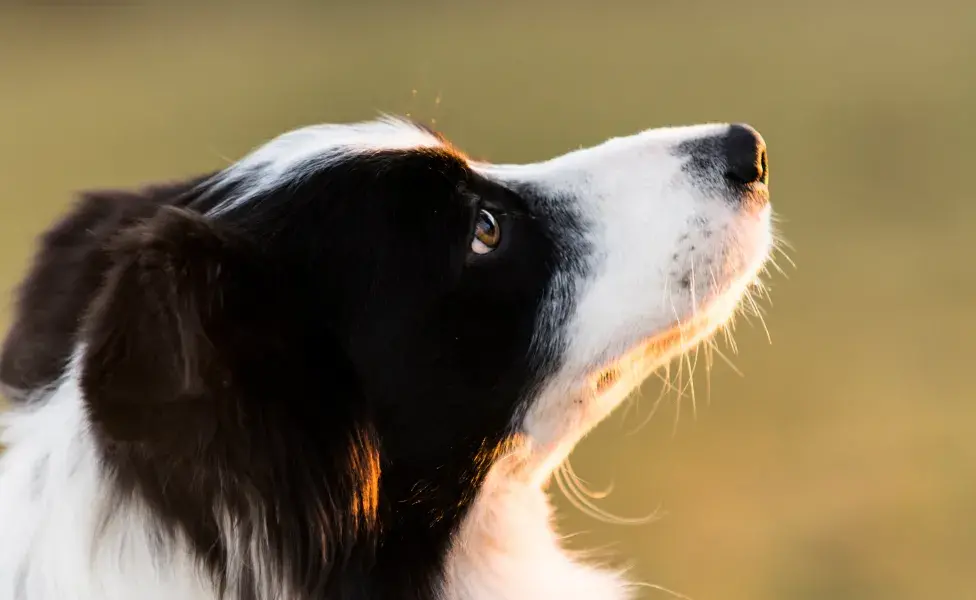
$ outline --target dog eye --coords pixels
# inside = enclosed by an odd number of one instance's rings
[[[476,221],[474,235],[471,245],[471,250],[475,253],[480,255],[487,254],[496,249],[501,239],[501,231],[496,219],[489,211],[480,210]]]

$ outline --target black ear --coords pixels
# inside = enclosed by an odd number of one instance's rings
[[[86,316],[82,333],[81,384],[92,422],[109,440],[121,442],[145,442],[165,452],[193,452],[225,422],[238,419],[232,391],[241,384],[232,378],[254,331],[248,329],[261,304],[261,286],[250,246],[200,215],[182,208],[163,207],[151,218],[116,235],[107,249],[108,273]]]
[[[312,322],[313,308],[303,304],[304,290],[248,238],[185,208],[163,207],[155,216],[120,233],[109,246],[107,277],[86,316],[81,333],[80,383],[90,422],[121,491],[137,489],[164,524],[181,530],[220,582],[227,575],[227,554],[259,561],[238,574],[245,589],[251,573],[274,566],[293,588],[313,597],[346,572],[336,565],[374,547],[379,499],[379,443],[367,418],[356,377],[340,346]],[[256,539],[273,552],[256,557],[251,554]],[[215,511],[218,507],[230,516],[222,522]],[[236,530],[220,531],[230,521]]]
[[[0,387],[8,390],[15,399],[52,383],[62,374],[75,344],[80,318],[102,282],[109,263],[104,248],[107,240],[129,225],[153,215],[164,205],[182,205],[192,201],[196,187],[209,176],[202,176],[191,180],[152,186],[139,191],[96,191],[85,193],[63,218],[42,235],[34,260],[18,292],[11,325],[0,351]]]

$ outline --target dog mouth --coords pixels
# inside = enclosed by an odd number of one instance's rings
[[[755,182],[747,185],[742,188],[739,202],[745,215],[759,215],[766,209],[769,204],[769,189],[767,181]]]
[[[700,308],[688,319],[676,320],[667,328],[642,340],[605,367],[596,371],[591,377],[591,385],[596,394],[603,394],[615,387],[633,388],[646,378],[656,369],[673,358],[691,350],[699,344],[709,339],[729,322],[740,306],[743,298],[752,282],[740,284],[741,289],[727,291]]]
[[[637,386],[657,369],[671,360],[692,350],[728,325],[741,308],[746,298],[754,287],[761,286],[759,275],[770,253],[772,242],[767,228],[763,228],[763,235],[757,236],[757,242],[738,264],[736,268],[730,268],[720,282],[713,281],[696,299],[693,294],[685,311],[674,311],[674,317],[668,324],[640,340],[605,366],[594,371],[590,377],[590,387],[599,396],[617,387],[624,392]]]
[[[739,308],[743,299],[754,280],[753,276],[732,283],[728,288],[707,301],[700,303],[689,318],[676,320],[666,329],[646,339],[638,345],[637,350],[649,355],[649,358],[658,357],[672,353],[680,354],[687,351],[716,332],[726,325]]]

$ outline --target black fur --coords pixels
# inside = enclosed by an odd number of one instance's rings
[[[259,535],[288,586],[310,599],[433,599],[450,540],[495,456],[511,441],[523,402],[554,362],[558,348],[532,344],[550,280],[573,256],[558,240],[580,226],[569,213],[535,211],[531,190],[512,191],[480,177],[449,151],[413,150],[352,156],[250,199],[246,206],[210,218],[203,213],[240,191],[204,177],[159,195],[90,195],[48,236],[21,294],[14,327],[5,344],[0,381],[28,390],[55,379],[78,337],[86,344],[81,384],[106,466],[115,478],[120,503],[137,494],[153,508],[162,531],[184,533],[219,585],[227,582],[229,547],[216,514],[227,513],[237,529],[236,540]],[[492,209],[504,232],[499,250],[482,256],[469,252],[474,222],[480,207]]]
[[[188,194],[203,178],[151,187],[139,192],[117,191],[99,191],[86,193],[66,216],[42,236],[38,251],[28,277],[20,288],[15,306],[15,317],[0,352],[0,382],[16,393],[22,393],[51,384],[62,372],[73,348],[81,316],[100,285],[108,265],[104,250],[105,243],[121,229],[155,213],[161,205],[186,203]]]

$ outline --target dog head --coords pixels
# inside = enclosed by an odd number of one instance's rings
[[[93,194],[49,238],[22,293],[17,337],[7,342],[3,378],[10,386],[33,367],[18,349],[32,336],[31,323],[56,315],[65,325],[45,338],[52,364],[76,347],[75,364],[95,437],[120,497],[140,497],[165,529],[186,538],[227,587],[265,585],[313,591],[341,585],[357,572],[382,570],[390,590],[426,572],[432,584],[453,535],[500,455],[519,455],[511,476],[541,484],[577,441],[655,368],[704,339],[728,319],[765,260],[771,241],[765,145],[748,126],[713,125],[651,130],[532,165],[494,165],[470,160],[438,134],[406,121],[384,119],[369,123],[311,127],[284,134],[227,168],[152,199]],[[234,559],[253,551],[264,557],[252,570],[233,568]],[[107,205],[108,221],[91,207]]]

